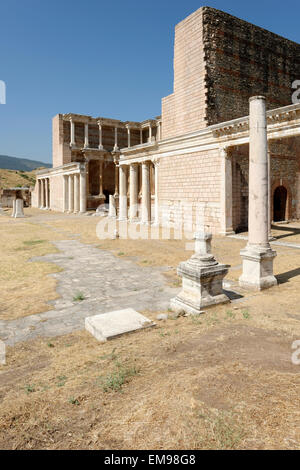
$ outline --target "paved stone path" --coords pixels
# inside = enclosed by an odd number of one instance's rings
[[[63,268],[62,272],[48,275],[58,279],[57,290],[61,297],[54,301],[49,302],[53,305],[53,310],[10,321],[0,321],[0,338],[10,345],[40,336],[54,337],[84,328],[84,319],[88,316],[115,310],[131,307],[138,311],[149,310],[155,311],[166,310],[169,305],[170,298],[177,294],[178,290],[167,285],[162,268],[152,267],[140,267],[132,261],[118,258],[109,252],[98,249],[90,245],[83,244],[76,240],[65,240],[53,242],[60,252],[33,259],[32,261],[50,261]],[[74,296],[80,292],[84,297],[84,301],[73,301]]]

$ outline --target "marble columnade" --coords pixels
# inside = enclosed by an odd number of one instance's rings
[[[68,194],[69,198],[68,205],[68,212],[71,213],[74,211],[74,184],[73,175],[68,175]]]
[[[138,216],[138,164],[134,163],[130,165],[130,200],[129,217],[131,221],[136,220]]]
[[[119,220],[127,220],[127,169],[125,165],[119,165],[119,188],[120,186],[119,195]]]
[[[252,289],[261,290],[276,285],[277,281],[273,274],[273,262],[276,252],[271,249],[269,242],[269,185],[267,132],[266,111],[266,102],[265,97],[259,96],[250,98],[250,106],[249,129],[250,133],[249,144],[249,204],[248,227],[248,243],[245,249],[241,251],[241,255],[243,262],[243,272],[239,281],[241,286]]]
[[[142,163],[142,218],[141,222],[144,224],[149,224],[151,221],[151,199],[150,176],[150,166],[148,161]]]

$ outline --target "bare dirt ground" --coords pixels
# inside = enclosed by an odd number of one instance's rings
[[[276,246],[275,272],[280,282],[279,286],[260,293],[243,292],[239,301],[209,309],[200,318],[184,317],[158,322],[156,328],[121,337],[105,344],[100,344],[86,332],[82,331],[54,338],[40,338],[7,348],[7,366],[0,366],[0,449],[62,449],[208,449],[295,449],[300,447],[300,367],[291,363],[292,342],[300,338],[300,313],[299,309],[300,271],[299,266],[300,250],[292,247]],[[0,218],[1,255],[6,269],[1,270],[5,307],[0,313],[8,318],[30,315],[49,308],[47,302],[56,295],[56,287],[47,276],[56,267],[47,263],[32,264],[28,259],[53,252],[52,240],[75,238],[85,243],[98,245],[120,257],[128,258],[142,265],[168,266],[169,283],[179,286],[175,271],[178,262],[188,258],[192,253],[185,251],[185,241],[155,240],[98,240],[95,230],[98,217],[69,217],[29,209],[27,219],[12,220],[7,218]],[[241,270],[239,251],[246,244],[245,240],[214,237],[212,250],[219,260],[233,265],[227,278],[234,288]],[[299,244],[299,223],[273,230],[279,240]],[[158,312],[144,311],[154,321]],[[40,243],[32,243],[36,240],[45,240]]]

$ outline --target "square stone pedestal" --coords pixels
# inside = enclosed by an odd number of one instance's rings
[[[258,290],[262,290],[277,285],[277,280],[273,274],[273,261],[277,254],[277,253],[270,248],[264,248],[257,246],[246,245],[248,246],[240,252],[243,262],[243,273],[239,280],[240,286],[247,289]]]

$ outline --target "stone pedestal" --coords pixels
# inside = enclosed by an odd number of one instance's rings
[[[211,234],[206,234],[202,232],[198,232],[195,236],[196,241],[195,248],[195,253],[188,261],[180,263],[177,271],[178,275],[182,277],[182,290],[177,297],[171,300],[170,307],[176,312],[183,311],[189,314],[196,315],[200,313],[202,309],[217,304],[230,302],[228,298],[224,293],[222,287],[224,278],[228,271],[229,265],[219,264],[210,252],[211,238]]]
[[[245,249],[240,252],[243,262],[243,273],[239,280],[240,286],[248,289],[257,290],[262,290],[277,285],[277,281],[273,273],[273,260],[277,254],[270,248],[265,248],[253,245],[248,245]]]
[[[116,218],[117,213],[116,212],[116,201],[114,196],[113,195],[109,195],[109,211],[108,216],[112,218]]]
[[[25,217],[24,214],[23,207],[24,203],[23,199],[16,199],[15,204],[15,212],[14,217],[16,218],[20,218]]]
[[[278,284],[273,272],[273,261],[276,256],[276,252],[271,249],[269,242],[269,174],[266,113],[266,105],[265,98],[261,96],[250,98],[250,121],[249,125],[250,131],[249,156],[249,190],[248,243],[245,249],[240,251],[243,262],[243,273],[239,280],[241,287],[256,290],[261,290]]]
[[[13,218],[15,217],[16,209],[16,199],[13,199],[12,204],[13,204],[12,208],[12,212],[11,217]]]

